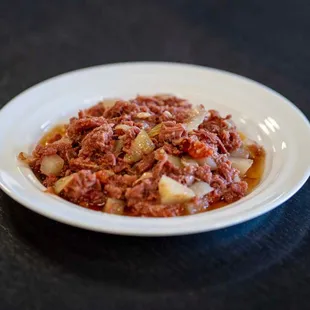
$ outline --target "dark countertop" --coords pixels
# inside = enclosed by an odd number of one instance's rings
[[[31,212],[0,192],[0,309],[46,310],[53,309],[236,309],[309,309],[310,277],[310,181],[294,197],[277,209],[252,221],[219,231],[190,236],[166,238],[141,238],[113,236],[81,230],[58,223]],[[174,61],[199,64],[235,72],[266,84],[290,99],[310,118],[309,58],[310,42],[310,1],[223,0],[201,1],[188,0],[128,1],[73,0],[29,1],[1,0],[0,5],[0,102],[1,106],[23,90],[49,77],[78,68],[107,63],[143,60]]]

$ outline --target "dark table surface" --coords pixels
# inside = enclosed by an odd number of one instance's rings
[[[196,235],[167,238],[145,238],[121,237],[85,231],[58,223],[31,212],[0,192],[0,309],[157,309],[273,309],[278,306],[282,309],[309,309],[310,279],[310,181],[296,195],[276,210],[249,222],[228,229]],[[2,106],[21,91],[49,77],[78,68],[107,63],[143,60],[174,61],[199,64],[227,70],[249,77],[273,88],[294,102],[309,119],[310,113],[310,60],[310,1],[219,0],[207,1],[180,0],[144,1],[95,0],[11,1],[1,0],[0,5],[0,102]],[[306,143],[305,152],[310,149]]]

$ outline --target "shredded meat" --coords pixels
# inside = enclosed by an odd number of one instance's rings
[[[91,155],[95,152],[97,152],[104,153],[109,147],[109,143],[111,140],[113,135],[113,131],[110,125],[109,124],[105,124],[98,127],[96,128],[87,134],[81,143],[81,149],[79,153],[79,155],[83,157],[87,157]]]
[[[221,118],[218,112],[210,109],[210,117],[204,120],[204,122],[198,127],[201,129],[205,129],[211,133],[213,133],[217,135],[219,139],[222,143],[226,150],[230,152],[240,147],[242,143],[240,136],[236,130],[235,124],[231,120],[231,115],[229,115],[225,118]]]
[[[194,130],[188,131],[186,123],[192,116],[192,105],[186,100],[170,95],[158,95],[154,96],[139,96],[131,100],[116,100],[113,106],[105,106],[105,101],[78,113],[78,117],[71,118],[69,124],[65,126],[63,135],[58,132],[46,139],[45,145],[38,144],[30,157],[26,157],[22,152],[19,159],[26,161],[40,180],[47,188],[47,192],[54,192],[54,184],[63,177],[73,176],[59,194],[63,198],[87,208],[104,211],[105,204],[108,198],[118,199],[124,201],[124,215],[154,217],[165,217],[185,215],[205,211],[211,205],[219,201],[230,203],[243,197],[247,192],[248,186],[241,176],[239,170],[233,167],[229,157],[230,152],[242,147],[242,140],[230,115],[223,118],[217,111],[210,110],[208,115]],[[214,189],[202,198],[197,196],[185,202],[177,201],[163,204],[158,184],[164,175],[185,186],[189,187],[198,182],[206,183]],[[41,164],[44,157],[58,154],[63,160],[63,167],[57,175],[41,173]],[[254,142],[248,149],[252,160],[264,154],[263,148]],[[139,134],[145,138],[138,143],[133,143]],[[192,164],[184,164],[182,157],[190,158]]]
[[[144,158],[135,165],[135,169],[136,169],[138,173],[142,173],[146,171],[151,169],[152,168],[155,161],[154,155],[152,152],[151,154],[145,155]]]
[[[185,128],[184,127],[181,123],[177,123],[174,121],[167,121],[162,124],[161,130],[158,137],[160,142],[171,142],[176,139],[180,139],[186,132]]]
[[[67,130],[67,135],[72,141],[77,142],[81,141],[85,134],[86,133],[91,130],[102,125],[106,124],[106,122],[105,118],[101,117],[84,117],[85,115],[84,114],[80,114],[81,118],[71,118]]]
[[[80,170],[79,172],[73,175],[73,179],[64,189],[62,194],[64,198],[69,200],[75,203],[83,204],[84,206],[89,203],[102,205],[105,200],[104,192],[103,194],[100,183],[95,174],[88,170]]]

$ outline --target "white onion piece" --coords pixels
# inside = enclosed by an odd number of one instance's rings
[[[136,180],[133,184],[133,186],[137,184],[139,182],[145,179],[148,179],[153,177],[153,176],[152,172],[146,172],[142,174],[140,178]]]
[[[198,162],[194,159],[188,156],[185,156],[181,158],[181,163],[185,166],[183,167],[192,166],[198,166]]]
[[[212,157],[208,156],[210,157],[199,158],[201,159],[196,159],[196,160],[201,166],[206,165],[210,166],[211,171],[213,171],[217,169],[217,165],[215,161]]]
[[[59,155],[55,154],[56,155],[52,155],[43,157],[43,159],[41,163],[40,169],[42,173],[48,176],[52,175],[56,175],[55,176],[59,175],[64,165],[64,161]]]
[[[141,119],[145,119],[151,116],[151,114],[147,112],[141,112],[137,114],[136,117]]]
[[[245,158],[249,158],[250,154],[249,150],[248,149],[244,147],[241,147],[237,149],[230,153],[231,158],[232,157]]]
[[[120,154],[124,145],[124,141],[121,139],[117,140],[116,140],[114,148],[114,151],[118,156],[119,152]]]
[[[151,129],[148,133],[149,137],[154,137],[159,134],[162,126],[162,123],[161,123],[159,124],[158,124]]]
[[[166,117],[171,118],[173,117],[171,113],[168,111],[164,111],[163,113]]]
[[[154,144],[148,135],[144,130],[141,130],[140,132],[132,143],[130,149],[130,154],[126,154],[124,158],[125,162],[131,163],[139,161],[144,156],[142,155],[148,154],[154,150],[155,149],[155,145]]]
[[[182,164],[180,158],[176,156],[170,155],[168,155],[168,161],[176,167],[179,168],[183,167],[182,166]]]
[[[59,194],[72,180],[74,175],[72,174],[66,177],[64,177],[58,180],[54,185],[54,190],[56,194]]]
[[[194,183],[190,188],[195,194],[199,198],[204,196],[214,190],[208,183],[201,181],[197,181],[199,182]]]
[[[232,167],[239,170],[241,176],[244,176],[248,170],[252,165],[253,164],[253,160],[249,159],[241,158],[229,157],[230,162],[231,160],[232,166]]]
[[[115,126],[115,130],[121,130],[126,131],[132,128],[133,127],[125,124],[117,124],[119,125]]]
[[[121,200],[113,198],[108,198],[105,205],[103,209],[103,211],[107,213],[114,214],[122,215],[124,212],[125,202]]]
[[[164,175],[163,175],[160,180],[158,186],[162,204],[173,204],[186,202],[195,197],[195,193],[189,188],[185,186],[171,178]]]
[[[198,108],[194,110],[194,115],[184,124],[186,128],[189,132],[193,130],[198,129],[198,126],[203,122],[205,117],[208,113],[204,108]]]

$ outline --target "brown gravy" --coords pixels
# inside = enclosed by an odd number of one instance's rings
[[[59,124],[61,125],[57,125],[52,128],[47,132],[46,132],[40,140],[39,143],[40,144],[44,146],[50,143],[50,140],[54,138],[56,136],[54,135],[60,134],[58,135],[64,136],[66,132],[66,126],[63,124]]]

